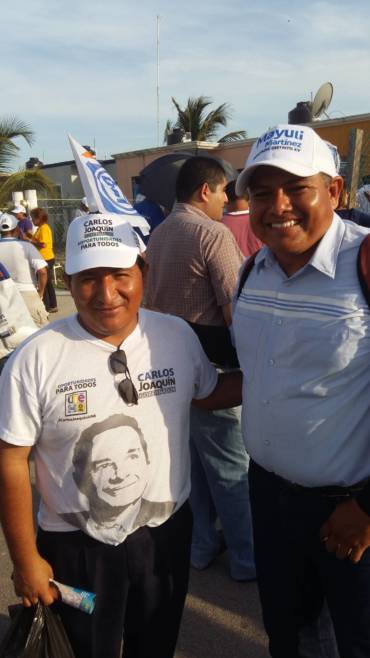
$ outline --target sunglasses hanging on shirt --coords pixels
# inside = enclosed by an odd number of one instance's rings
[[[129,405],[138,405],[138,394],[130,375],[130,373],[127,364],[127,358],[125,352],[119,348],[114,352],[110,354],[109,361],[110,367],[114,374],[123,374],[124,378],[118,385],[118,390],[121,398]]]

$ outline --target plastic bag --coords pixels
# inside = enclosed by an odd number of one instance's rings
[[[74,654],[60,618],[48,607],[38,603],[36,607],[26,608],[21,605],[9,607],[9,613],[11,617],[11,624],[0,646],[0,658],[75,658]]]
[[[0,356],[3,357],[8,355],[26,338],[39,329],[33,321],[29,311],[19,291],[4,266],[0,262]]]

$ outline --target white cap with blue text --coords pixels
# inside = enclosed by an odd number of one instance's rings
[[[245,192],[252,174],[258,166],[266,165],[278,168],[300,177],[308,177],[320,173],[324,173],[334,178],[337,174],[332,152],[325,141],[309,126],[286,124],[280,124],[266,131],[253,145],[243,170],[239,175],[236,184],[236,194],[241,197]]]
[[[120,268],[130,268],[136,263],[138,255],[145,250],[145,246],[131,225],[124,217],[108,213],[93,213],[93,214],[76,217],[69,226],[67,234],[65,272],[70,275],[86,270],[99,267]]]

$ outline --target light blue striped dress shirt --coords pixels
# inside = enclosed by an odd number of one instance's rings
[[[242,425],[248,454],[261,466],[289,480],[306,486],[349,485],[370,476],[370,311],[360,288],[356,267],[359,246],[369,231],[351,222],[345,222],[334,214],[333,222],[307,265],[292,276],[287,277],[268,248],[264,247],[256,257],[256,263],[234,308],[233,330],[240,363],[244,375]]]

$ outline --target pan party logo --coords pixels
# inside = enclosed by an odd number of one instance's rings
[[[90,171],[94,178],[98,193],[106,211],[113,213],[119,213],[137,215],[136,210],[131,205],[123,194],[115,181],[101,165],[97,162],[93,162],[90,160],[86,162],[86,166]]]

